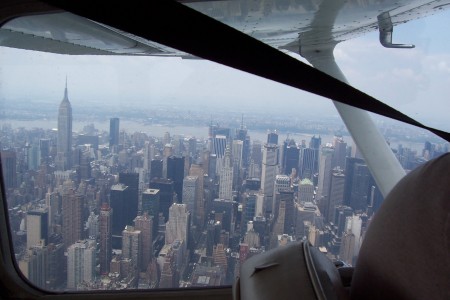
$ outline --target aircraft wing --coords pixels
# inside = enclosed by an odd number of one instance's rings
[[[278,49],[299,52],[300,47],[331,45],[356,37],[368,32],[379,30],[380,16],[387,16],[393,26],[436,13],[443,9],[450,7],[450,0],[436,0],[432,1],[422,0],[400,0],[396,1],[354,0],[242,0],[220,1],[181,1],[180,2],[200,12],[224,23],[246,34]],[[184,52],[150,41],[128,33],[73,14],[48,7],[47,11],[53,9],[51,14],[40,15],[41,6],[34,15],[22,16],[12,20],[2,20],[0,15],[0,21],[3,25],[0,29],[0,46],[64,54],[83,55],[89,54],[98,55],[140,55],[192,57]],[[18,9],[20,14],[20,8],[18,4],[14,9]]]
[[[166,55],[175,56],[187,56],[187,54],[169,47],[156,43],[91,20],[76,15],[68,12],[63,12],[55,10],[50,13],[40,14],[35,14],[28,16],[22,16],[5,22],[0,29],[0,46],[61,54],[78,55],[143,55],[162,56]]]
[[[255,1],[239,0],[237,1],[180,1],[194,9],[226,24],[250,36],[279,49],[286,49],[298,53],[300,47],[316,47],[321,48],[325,45],[335,45],[340,42],[357,37],[372,31],[378,31],[387,22],[393,26],[431,15],[449,7],[450,1],[446,0],[403,0],[399,1],[355,0],[299,0],[295,1],[285,0],[259,0]]]

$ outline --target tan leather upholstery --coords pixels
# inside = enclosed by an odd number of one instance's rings
[[[242,265],[240,277],[235,283],[233,287],[233,296],[235,300],[242,299],[242,300],[255,299],[261,300],[268,299],[288,300],[291,299],[347,299],[348,295],[341,282],[339,274],[335,266],[324,254],[319,252],[316,248],[311,247],[306,243],[299,242],[280,247],[256,256],[252,257]]]
[[[351,289],[351,299],[450,299],[450,154],[447,154],[425,164],[407,175],[399,182],[386,199],[370,225],[363,242],[355,268]]]
[[[235,294],[234,299],[240,299],[244,300],[255,299],[267,300],[272,299],[303,299],[298,296],[303,295],[304,299],[316,299],[315,293],[305,263],[303,255],[303,245],[300,243],[295,243],[269,251],[259,255],[251,257],[242,265],[240,275],[240,285],[239,289],[235,289]]]

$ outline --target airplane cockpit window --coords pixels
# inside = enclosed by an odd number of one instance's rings
[[[14,257],[17,268],[27,280],[40,289],[58,292],[137,290],[230,286],[239,274],[240,265],[254,255],[297,241],[308,241],[332,260],[350,266],[355,263],[367,227],[393,185],[405,174],[425,162],[450,151],[448,142],[426,130],[356,108],[212,61],[159,41],[152,41],[99,22],[67,12],[19,17],[4,23],[0,29],[0,150],[3,195],[7,205]],[[433,127],[448,131],[446,101],[450,75],[450,48],[441,39],[440,21],[450,15],[445,12],[403,25],[401,39],[416,44],[415,49],[387,49],[380,45],[378,27],[391,17],[377,18],[381,4],[368,8],[353,2],[336,1],[329,7],[308,1],[241,1],[195,2],[186,5],[268,44],[297,59],[386,102],[405,114]],[[347,23],[348,15],[357,16],[355,22]],[[394,26],[399,22],[391,12]]]

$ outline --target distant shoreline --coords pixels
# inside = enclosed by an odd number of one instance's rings
[[[186,137],[194,137],[198,139],[208,139],[208,126],[187,126],[179,125],[143,124],[142,120],[133,121],[120,119],[120,129],[130,134],[137,132],[143,132],[151,136],[158,137],[163,137],[165,132],[169,132],[171,136],[178,135]],[[51,121],[43,120],[0,120],[0,128],[8,124],[14,129],[22,127],[27,129],[38,128],[45,130],[49,130],[56,129],[56,121]],[[321,136],[323,144],[332,142],[334,135],[330,134],[291,132],[277,130],[279,134],[279,146],[287,137],[289,132],[289,139],[294,139],[298,144],[304,139],[308,147],[310,139],[313,135]],[[102,121],[93,122],[85,121],[73,121],[73,130],[75,134],[81,132],[86,125],[94,124],[94,127],[100,132],[109,132],[109,121]],[[391,148],[396,149],[399,144],[410,149],[418,151],[422,151],[424,145],[424,141],[414,141],[402,140],[392,137],[390,138]],[[255,129],[248,128],[248,133],[252,141],[259,141],[264,143],[267,137],[267,130]],[[345,143],[346,141],[349,147],[354,145],[353,139],[348,135],[343,135]]]

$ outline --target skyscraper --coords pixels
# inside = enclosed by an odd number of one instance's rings
[[[76,289],[79,283],[85,282],[90,283],[95,279],[96,248],[96,244],[95,240],[82,240],[73,244],[68,248],[67,261],[67,289]]]
[[[192,164],[189,171],[189,176],[198,176],[198,185],[197,183],[198,191],[196,192],[195,209],[195,214],[193,212],[191,215],[193,219],[195,215],[195,218],[194,223],[201,228],[204,224],[206,211],[205,213],[204,189],[204,170],[201,165],[196,164]]]
[[[138,210],[139,194],[139,173],[119,173],[119,183],[123,184],[128,187],[128,197],[126,200],[126,204],[124,207],[124,211],[121,211],[122,214],[125,214],[126,221],[126,225],[131,225],[133,220],[137,215]]]
[[[252,162],[259,166],[261,166],[262,162],[262,146],[258,141],[257,143],[256,141],[252,143],[250,161]]]
[[[355,260],[358,255],[361,244],[362,218],[358,215],[354,215],[346,218],[345,225],[345,233],[342,238],[342,242],[340,252],[340,258],[345,262],[349,264],[354,264]],[[352,237],[348,240],[347,237]]]
[[[206,174],[213,180],[217,179],[216,178],[217,160],[217,155],[215,154],[210,154],[208,157],[207,161],[208,163],[208,168],[203,172]]]
[[[97,239],[99,236],[99,216],[94,213],[94,211],[91,211],[86,223],[87,231],[87,236],[92,239]]]
[[[278,149],[277,145],[273,144],[265,144],[263,149],[262,172],[261,184],[261,188],[264,194],[264,207],[265,213],[272,212],[273,204],[274,185],[278,162],[277,160],[278,154]]]
[[[223,166],[221,170],[220,169],[219,186],[219,198],[222,199],[228,200],[232,200],[232,195],[233,173],[233,165],[231,159],[231,157],[230,148],[227,147],[225,154]]]
[[[276,195],[282,192],[290,192],[291,190],[291,184],[290,177],[286,175],[276,175],[274,183],[274,192],[273,197],[272,212],[276,218],[278,214],[278,212],[280,197],[276,197]]]
[[[232,150],[233,172],[233,189],[237,190],[242,183],[243,177],[243,169],[244,165],[243,162],[243,158],[244,142],[240,140],[234,140],[232,144]]]
[[[242,202],[243,210],[243,215],[242,220],[241,227],[244,228],[248,222],[253,221],[253,219],[256,215],[256,209],[257,195],[253,192],[249,192],[251,193],[245,193],[242,198],[243,198],[243,204]]]
[[[39,142],[40,161],[40,165],[41,164],[43,163],[47,165],[50,152],[50,139],[40,139]]]
[[[61,204],[59,200],[59,194],[56,192],[51,192],[51,190],[50,190],[46,193],[45,198],[45,203],[48,209],[49,221],[49,234],[51,234],[55,232],[56,219],[60,216],[61,212]]]
[[[167,158],[167,178],[172,180],[174,185],[174,189],[177,195],[177,202],[180,203],[182,202],[182,194],[184,174],[185,158],[186,157],[181,157],[171,156]]]
[[[57,289],[62,283],[65,279],[65,268],[61,268],[61,262],[65,261],[64,254],[64,244],[56,244],[50,243],[47,247],[47,262],[48,266],[47,271],[46,287],[52,289]]]
[[[8,150],[4,151],[0,152],[1,157],[2,169],[4,181],[4,186],[6,189],[15,188],[17,183],[16,166],[16,154],[17,153],[12,150]]]
[[[59,107],[58,114],[58,127],[57,150],[57,155],[55,161],[57,169],[62,171],[69,170],[72,165],[72,110],[71,105],[68,98],[67,81],[66,79],[66,83],[64,97]]]
[[[31,170],[37,170],[39,165],[40,165],[39,151],[39,147],[36,145],[30,145],[26,148],[27,150],[27,159],[28,169]]]
[[[345,176],[340,168],[335,168],[332,172],[330,184],[329,201],[329,206],[327,211],[327,215],[323,217],[325,217],[327,222],[334,222],[336,210],[336,206],[339,206],[343,204],[343,196],[344,192]]]
[[[47,264],[48,254],[47,247],[43,245],[34,245],[28,249],[22,258],[18,262],[19,267],[23,275],[34,284],[42,288],[46,288],[47,274]]]
[[[328,192],[330,183],[332,166],[332,161],[334,150],[332,147],[324,146],[322,149],[320,157],[319,169],[318,188],[317,194],[319,198],[323,196],[328,196]]]
[[[120,122],[119,118],[115,117],[117,118],[111,118],[110,121],[109,143],[110,150],[111,149],[118,146],[119,144],[119,126]]]
[[[226,232],[227,230],[230,234],[234,234],[234,228],[237,209],[237,204],[235,201],[222,199],[214,199],[212,203],[212,208],[211,210],[215,212],[215,221],[221,221],[222,227]]]
[[[284,201],[280,201],[279,204],[278,212],[279,212],[275,222],[270,241],[270,249],[277,247],[278,235],[282,235],[284,233],[285,223],[286,202]]]
[[[366,164],[355,163],[353,167],[353,171],[352,178],[348,178],[351,180],[351,186],[350,199],[349,206],[354,210],[366,211],[368,204],[369,206],[370,192],[373,180],[369,170]]]
[[[39,245],[46,246],[48,241],[48,212],[43,209],[35,209],[37,210],[27,211],[27,249],[35,245]]]
[[[335,152],[333,158],[333,163],[332,165],[333,169],[339,166],[342,171],[345,167],[345,161],[347,153],[347,143],[345,142],[344,141],[342,137],[335,137],[334,140],[334,145]]]
[[[324,146],[321,150],[319,168],[318,189],[316,198],[318,202],[319,208],[323,216],[328,216],[329,200],[329,195],[331,179],[332,165],[332,160],[334,152],[333,148],[328,146]]]
[[[153,142],[147,141],[144,144],[144,155],[143,168],[148,171],[151,171],[151,164],[152,160],[155,158],[156,152],[155,154],[156,150],[155,145],[154,146]],[[158,177],[162,177],[162,175]],[[161,171],[162,173],[162,168]]]
[[[189,210],[194,217],[196,212],[195,206],[196,208],[197,193],[199,190],[198,186],[199,182],[198,176],[186,176],[183,181],[183,193],[182,198],[183,204],[186,204],[188,212]]]
[[[130,212],[130,208],[132,205],[130,202],[130,192],[129,187],[123,184],[116,184],[111,187],[110,194],[110,205],[114,212],[112,219],[112,229],[113,249],[121,249],[122,231],[126,225],[131,225],[134,219],[137,214],[137,202],[136,205],[136,214],[133,216]]]
[[[155,189],[159,190],[159,210],[163,215],[165,220],[168,220],[169,214],[169,208],[174,201],[175,196],[174,187],[174,182],[170,179],[157,178],[153,178],[149,184],[150,189]]]
[[[317,169],[317,164],[318,160],[316,156],[317,154],[318,156],[318,150],[310,148],[303,148],[301,152],[301,174],[300,174],[303,179],[307,178],[312,180],[316,169]]]
[[[242,115],[242,120],[240,128],[236,130],[236,139],[241,141],[243,142],[242,157],[242,167],[247,168],[249,163],[250,157],[250,136],[247,135],[247,129],[244,125],[243,121],[243,117]]]
[[[337,227],[337,234],[340,238],[345,229],[346,218],[353,215],[353,211],[349,206],[339,205],[335,207],[335,211],[334,216],[335,216],[334,223]]]
[[[74,190],[70,188],[65,188],[62,195],[62,231],[64,244],[66,248],[68,247],[82,238],[83,228],[83,217],[84,195],[76,194]]]
[[[212,125],[212,123],[209,127],[209,137],[210,141],[218,136],[224,136],[225,138],[225,139],[229,140],[231,136],[231,132],[230,128],[227,128],[221,127],[218,125]],[[225,150],[225,147],[223,147],[223,150]],[[211,146],[213,145],[211,144],[210,144]]]
[[[321,137],[316,137],[315,135],[311,138],[309,148],[313,149],[314,151],[314,167],[313,174],[318,173],[319,163],[319,151],[321,143]]]
[[[314,186],[311,180],[307,178],[305,178],[299,183],[298,194],[297,202],[299,203],[304,202],[313,202],[314,192]]]
[[[294,221],[295,217],[294,214],[294,192],[292,191],[282,191],[275,197],[279,197],[280,199],[279,203],[284,202],[285,202],[285,206],[284,227],[284,232],[282,233],[286,233],[290,235],[294,233],[295,222]]]
[[[133,267],[133,271],[137,274],[138,269],[140,266],[141,262],[140,260],[142,256],[142,252],[141,231],[129,225],[128,224],[122,232],[122,254],[123,258],[127,259],[131,259],[131,263]]]
[[[140,269],[142,271],[146,271],[151,260],[153,252],[152,248],[153,236],[153,216],[149,216],[149,214],[145,212],[143,215],[137,216],[134,220],[134,229],[141,231],[141,255],[140,262],[141,260]]]
[[[275,130],[274,132],[269,132],[267,138],[267,144],[273,144],[277,145],[278,143],[278,135]]]
[[[294,140],[292,139],[290,140],[286,140],[283,145],[282,167],[283,173],[289,176],[292,172],[294,168],[295,169],[295,173],[298,177],[299,173],[299,167],[300,149],[296,144]]]
[[[154,178],[162,178],[163,176],[163,161],[160,159],[152,159],[150,163],[150,180]]]
[[[188,241],[189,230],[190,218],[191,215],[187,208],[186,204],[181,204],[173,203],[169,210],[169,219],[166,224],[166,228],[165,243],[170,244],[177,240],[184,241],[184,245],[187,245]]]
[[[223,135],[216,135],[212,140],[212,145],[211,154],[215,154],[217,158],[216,164],[216,168],[215,172],[218,173],[222,167],[223,162],[223,158],[225,154],[225,150],[226,150],[228,144],[228,140],[227,136]]]
[[[194,159],[198,158],[197,157],[197,140],[193,137],[192,137],[188,139],[188,147],[187,151],[188,155]]]
[[[160,196],[159,192],[161,192],[157,189],[146,189],[142,194],[142,211],[145,215],[147,213],[152,219],[152,227],[153,237],[157,237],[156,236],[158,232],[158,224],[160,209]]]
[[[103,203],[101,209],[100,208],[99,225],[100,239],[99,243],[100,249],[99,255],[100,265],[100,273],[102,274],[109,273],[109,266],[111,261],[112,245],[112,217],[113,211],[107,203]]]
[[[351,157],[347,157],[346,159],[345,174],[344,197],[344,204],[348,206],[350,206],[350,201],[352,190],[353,177],[355,164],[364,164],[364,160],[360,158]]]

